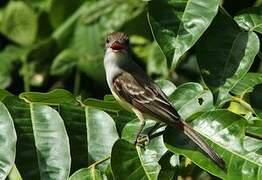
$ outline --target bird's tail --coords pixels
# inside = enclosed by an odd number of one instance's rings
[[[193,129],[185,122],[181,121],[182,130],[184,131],[185,135],[187,135],[194,143],[198,145],[198,147],[202,149],[219,167],[224,170],[225,170],[225,163],[221,157],[207,144],[199,134],[198,132],[197,132]]]

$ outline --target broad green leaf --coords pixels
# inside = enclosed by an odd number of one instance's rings
[[[254,7],[246,9],[242,11],[234,18],[239,25],[240,26],[244,29],[250,31],[255,31],[262,34],[262,6],[258,6],[260,7]]]
[[[15,96],[7,96],[2,102],[5,104],[9,111],[14,121],[14,124],[16,129],[17,137],[16,154],[16,158],[15,162],[17,167],[18,168],[21,175],[24,179],[40,179],[40,175],[38,167],[37,155],[36,152],[31,120],[30,112],[30,108],[29,105],[22,100]],[[34,167],[36,168],[31,168]]]
[[[14,164],[16,151],[16,144],[17,138],[15,128],[13,122],[13,120],[8,110],[5,105],[1,102],[0,103],[0,148],[0,179],[5,179],[11,170]]]
[[[51,68],[51,74],[54,75],[70,75],[73,69],[76,65],[78,60],[78,57],[75,52],[71,49],[66,49],[64,50],[56,56],[57,57],[53,60]]]
[[[196,83],[185,83],[177,88],[170,96],[170,100],[174,105],[183,119],[186,119],[195,114],[199,112],[206,111],[213,109],[213,97],[211,91],[207,90],[204,89],[200,84]]]
[[[33,43],[36,37],[37,31],[37,16],[33,10],[25,3],[21,1],[13,1],[8,4],[6,8],[3,16],[3,20],[1,25],[1,29],[2,33],[6,35],[9,38],[19,44],[24,45],[29,45]]]
[[[14,165],[11,170],[8,176],[8,180],[22,180],[22,179],[21,175],[16,167],[16,165]]]
[[[41,179],[66,179],[69,177],[71,162],[70,149],[68,136],[62,119],[57,111],[48,106],[35,103],[31,103],[30,106],[31,117],[36,149],[37,149],[38,162],[40,173]]]
[[[252,92],[255,85],[262,84],[262,74],[260,73],[255,73],[249,72],[235,85],[231,91],[233,93],[237,95],[239,95],[243,96],[244,94]]]
[[[197,51],[197,58],[200,68],[201,73],[206,85],[212,89],[216,96],[216,98],[218,94],[218,103],[224,100],[228,93],[232,88],[248,71],[252,64],[255,57],[258,52],[259,46],[259,40],[256,34],[252,32],[245,32],[239,29],[231,17],[230,17],[221,10],[215,18],[211,25],[202,37],[198,44]]]
[[[194,45],[210,24],[213,19],[217,13],[220,2],[219,0],[210,1],[200,0],[164,0],[150,0],[149,3],[149,20],[154,37],[160,46],[166,57],[168,66],[176,67],[182,55]]]
[[[123,140],[118,140],[114,145],[112,150],[111,159],[111,165],[115,180],[130,179],[141,179],[156,180],[160,169],[160,167],[156,160],[156,156],[155,152],[148,150],[143,150],[139,147],[129,143],[127,141]]]
[[[103,177],[100,171],[96,169],[90,168],[83,168],[77,171],[73,174],[70,176],[69,180],[102,180],[103,178]]]
[[[108,101],[110,100],[100,100],[92,98],[90,98],[86,99],[83,103],[85,105],[89,107],[92,107],[106,111],[113,112],[117,112],[121,110],[123,110],[123,109],[115,99]]]
[[[89,107],[85,107],[86,116],[87,138],[88,145],[89,163],[90,164],[94,162],[94,161],[98,161],[105,158],[110,155],[112,147],[115,142],[119,137],[116,129],[114,120],[106,113],[103,111]],[[105,169],[106,165],[101,164],[101,168]]]
[[[245,127],[248,123],[244,118],[240,116],[225,110],[217,110],[204,113],[195,119],[192,123],[193,128],[203,136],[204,136],[209,145],[222,157],[226,164],[226,174],[218,167],[205,155],[201,152],[196,149],[198,149],[191,140],[190,140],[182,133],[170,128],[164,133],[164,140],[169,150],[176,153],[184,155],[192,160],[196,164],[212,174],[221,178],[232,179],[259,179],[262,174],[261,170],[262,166],[262,158],[261,153],[262,141],[258,139],[245,136]]]
[[[25,92],[20,94],[19,96],[22,100],[23,99],[28,102],[37,102],[45,104],[53,105],[66,104],[78,104],[78,103],[75,98],[70,92],[63,89],[56,89],[52,91],[47,93],[33,92]]]

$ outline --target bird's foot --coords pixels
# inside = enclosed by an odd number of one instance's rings
[[[148,135],[146,134],[141,134],[136,138],[135,145],[136,145],[144,148],[148,145],[150,140]]]

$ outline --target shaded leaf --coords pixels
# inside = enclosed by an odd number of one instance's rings
[[[33,43],[36,37],[37,31],[37,16],[32,9],[23,2],[21,1],[13,1],[8,4],[8,5],[5,10],[3,20],[1,26],[1,30],[7,37],[16,42],[22,45],[29,45]]]
[[[112,150],[111,159],[111,165],[115,180],[122,179],[156,179],[160,169],[160,167],[156,161],[156,154],[149,150],[144,151],[139,147],[129,143],[127,141],[123,140],[118,140],[114,145]]]
[[[0,98],[1,102],[6,96],[10,96],[13,95],[9,92],[3,89],[0,89]]]
[[[32,124],[35,142],[35,144],[37,151],[38,161],[41,179],[66,179],[69,177],[71,162],[70,150],[69,141],[63,121],[58,112],[50,107],[43,105],[33,103],[29,105],[32,119]]]
[[[254,136],[258,138],[262,139],[262,120],[260,119],[256,119],[258,120],[254,120],[249,124],[248,125],[246,128],[246,131],[247,135],[251,135],[251,137],[253,136],[254,138]]]
[[[262,6],[258,6],[260,7],[254,7],[246,9],[238,13],[238,15],[234,18],[239,25],[240,26],[244,29],[250,31],[255,31],[262,34]]]
[[[110,155],[112,147],[115,142],[119,137],[116,129],[114,120],[106,113],[100,110],[95,109],[90,107],[85,107],[86,116],[87,138],[88,145],[89,163],[90,164],[94,162],[94,161],[98,161],[105,158]],[[106,168],[106,165],[101,164],[100,167],[104,169]]]
[[[218,11],[218,7],[220,2],[219,0],[211,1],[197,0],[199,1],[185,0],[180,1],[174,0],[151,0],[149,3],[149,20],[155,40],[157,41],[165,55],[167,59],[168,66],[176,67],[181,57],[186,51],[192,47],[208,27]]]
[[[0,179],[5,179],[11,170],[14,164],[16,151],[16,143],[17,139],[16,132],[14,127],[13,120],[8,110],[2,102],[0,102],[0,148]]]
[[[119,112],[117,111],[123,110],[123,109],[115,99],[108,101],[110,100],[100,100],[92,98],[90,98],[86,99],[83,103],[85,105],[89,107],[92,107],[106,111],[115,112]]]
[[[62,89],[56,89],[52,91],[47,93],[33,92],[25,92],[20,94],[19,96],[22,100],[23,99],[28,102],[38,102],[51,105],[57,105],[65,103],[66,104],[78,104],[78,103],[75,98],[69,91]]]

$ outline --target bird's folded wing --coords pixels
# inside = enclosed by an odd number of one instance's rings
[[[122,72],[122,73],[116,76],[113,81],[113,88],[115,92],[119,97],[127,102],[132,105],[141,112],[163,121],[169,123],[173,122],[179,119],[179,116],[174,108],[170,103],[168,99],[164,94],[154,83],[150,82],[146,82],[139,79],[126,72]]]

